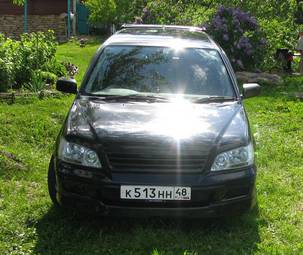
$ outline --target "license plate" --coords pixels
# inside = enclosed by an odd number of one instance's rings
[[[191,200],[191,188],[189,187],[183,187],[161,186],[140,186],[126,185],[122,185],[120,191],[120,198],[122,199],[149,200]]]

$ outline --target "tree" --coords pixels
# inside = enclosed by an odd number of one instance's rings
[[[145,7],[148,1],[146,0],[86,0],[85,3],[89,9],[91,14],[90,15],[90,22],[94,23],[109,24],[111,23],[118,24],[133,22],[134,18],[137,16],[141,16],[143,8]]]
[[[89,18],[92,23],[100,23],[107,24],[111,23],[114,19],[116,14],[116,2],[113,0],[86,0],[85,5],[89,8],[90,12],[90,16]]]

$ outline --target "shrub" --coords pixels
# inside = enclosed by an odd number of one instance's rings
[[[13,41],[10,39],[6,40],[2,34],[0,34],[0,92],[6,92],[13,82],[13,77],[14,63],[13,58],[16,48]]]
[[[0,59],[0,92],[6,92],[8,90],[9,86],[9,77],[10,77],[6,62],[1,58]]]
[[[55,84],[57,80],[57,76],[53,73],[52,72],[40,71],[40,74],[42,78],[43,83],[44,83],[48,84],[53,85]]]
[[[42,70],[55,74],[58,77],[62,77],[67,75],[67,71],[65,66],[64,63],[59,62],[56,58],[51,59],[53,60],[47,62],[47,63],[43,65]]]
[[[114,24],[118,25],[124,23],[128,23],[133,22],[135,17],[140,15],[143,8],[146,6],[147,0],[85,0],[85,4],[88,8],[90,10],[90,14],[89,21],[94,24],[104,24],[102,25]]]
[[[144,23],[166,24],[187,25],[200,25],[206,23],[215,12],[215,8],[212,8],[208,5],[204,5],[202,2],[198,3],[198,1],[188,1],[185,3],[184,1],[164,0],[155,0],[153,1],[148,1],[147,8],[149,14],[147,19],[142,18]],[[145,16],[143,11],[143,17]]]
[[[218,9],[216,14],[207,27],[208,31],[226,52],[236,70],[250,69],[254,69],[260,65],[264,57],[266,41],[257,21],[255,17],[251,16],[248,12],[244,12],[238,8],[226,8],[221,5]]]
[[[280,48],[287,48],[293,50],[296,48],[299,30],[299,26],[288,20],[281,21],[277,19],[270,19],[272,20],[265,19],[261,19],[260,24],[262,28],[266,35],[266,38],[268,42],[266,46],[266,53],[265,58],[262,64],[262,69],[269,70],[280,68],[281,64],[276,62],[275,56],[276,50]],[[296,62],[299,59],[295,59]]]
[[[176,18],[176,24],[199,26],[200,26],[208,22],[213,15],[215,14],[215,10],[214,8],[210,8],[196,4],[190,4],[188,5],[187,5],[182,15],[178,15]]]
[[[50,31],[46,33],[41,32],[28,34],[22,34],[20,42],[18,49],[18,54],[19,62],[16,58],[16,64],[15,80],[17,84],[28,83],[31,79],[32,71],[40,69],[45,65],[50,62],[54,61],[54,59],[57,47],[57,43],[55,39],[54,32]]]
[[[38,87],[37,83],[40,81],[45,83],[47,81],[54,83],[57,78],[56,76],[65,76],[67,73],[66,69],[63,64],[58,62],[55,57],[55,55],[57,48],[57,44],[53,32],[51,31],[45,33],[40,32],[22,35],[20,41],[16,41],[9,39],[5,39],[3,35],[0,34],[0,92],[6,91],[12,84],[14,88],[20,88],[25,84],[27,84],[25,88],[29,88],[33,91],[32,87]],[[28,84],[35,84],[32,86]]]

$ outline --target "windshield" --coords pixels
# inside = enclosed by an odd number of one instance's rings
[[[132,95],[169,95],[182,94],[193,97],[200,96],[222,96],[233,97],[235,96],[231,81],[224,64],[219,54],[216,50],[209,49],[191,48],[179,49],[164,47],[136,46],[108,46],[102,52],[87,84],[84,89],[86,93],[97,95],[115,95],[119,96]]]

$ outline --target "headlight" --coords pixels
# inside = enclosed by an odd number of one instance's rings
[[[251,142],[248,146],[242,147],[228,151],[222,153],[218,155],[217,156],[211,168],[211,171],[218,171],[223,170],[234,169],[252,165],[254,161],[254,150],[252,145]]]
[[[78,144],[68,142],[64,139],[62,138],[60,142],[59,151],[59,155],[58,155],[61,160],[69,162],[75,164],[91,167],[97,168],[101,168],[102,167],[97,154],[96,152],[90,149]]]

